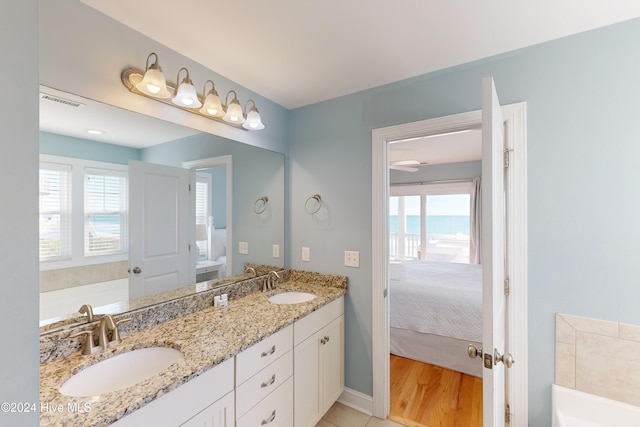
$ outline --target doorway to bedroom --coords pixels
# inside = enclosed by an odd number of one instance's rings
[[[388,144],[389,172],[388,224],[389,236],[389,270],[390,402],[389,419],[406,425],[419,426],[439,425],[444,426],[465,425],[482,426],[482,365],[466,356],[469,343],[482,347],[482,278],[480,244],[481,227],[480,208],[480,177],[482,173],[482,136],[479,127],[393,141]]]
[[[519,103],[501,107],[502,119],[490,120],[488,126],[482,119],[500,115],[484,114],[480,110],[373,130],[372,137],[372,287],[373,291],[372,312],[373,384],[372,413],[381,419],[389,416],[391,380],[390,373],[389,294],[393,291],[388,288],[390,271],[389,212],[390,178],[388,148],[395,141],[478,128],[503,130],[504,153],[492,135],[488,137],[491,144],[483,144],[483,149],[491,149],[490,161],[484,162],[488,179],[483,179],[491,190],[485,193],[485,208],[492,209],[485,219],[504,219],[510,230],[507,239],[493,232],[501,229],[492,223],[490,228],[484,227],[491,237],[483,240],[491,251],[485,253],[485,274],[491,277],[482,281],[492,289],[485,293],[508,301],[504,317],[511,325],[505,337],[506,346],[495,341],[485,342],[485,347],[492,350],[484,353],[478,347],[474,353],[476,363],[490,362],[491,368],[484,368],[483,413],[486,421],[487,417],[497,419],[509,412],[512,425],[526,425],[528,414],[527,332],[526,213],[526,103]],[[510,293],[503,297],[502,287],[498,291],[497,284],[504,285],[503,281],[494,274],[499,268],[499,262],[489,262],[489,258],[499,260],[504,258],[493,254],[493,241],[503,243],[511,261],[505,271],[510,279]],[[490,213],[502,205],[492,195],[505,194],[510,214],[508,218]],[[503,192],[495,190],[492,184],[498,181],[497,174],[504,174],[511,184]],[[508,369],[504,361],[506,352],[513,354],[517,362],[512,365],[513,358],[507,357],[510,367],[506,380],[498,377]],[[510,162],[510,166],[502,170],[503,154]],[[482,320],[486,326],[496,325],[493,320]],[[496,391],[501,382],[503,391]],[[468,349],[464,349],[463,356],[467,357]],[[494,336],[492,332],[487,334],[490,340]],[[487,384],[492,391],[487,396]],[[483,341],[488,339],[483,331]]]

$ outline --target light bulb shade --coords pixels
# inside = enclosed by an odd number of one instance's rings
[[[142,80],[138,83],[135,86],[137,90],[151,97],[167,99],[171,97],[171,93],[167,89],[166,84],[166,80],[159,65],[155,63],[149,67],[145,73]]]
[[[262,123],[260,115],[257,109],[254,106],[247,115],[246,120],[243,124],[243,128],[250,130],[260,130],[265,128],[264,124]]]
[[[216,92],[212,90],[208,94],[205,99],[202,107],[199,111],[203,114],[210,116],[217,117],[222,117],[224,114],[224,110],[222,106],[220,98]]]
[[[188,108],[200,108],[203,104],[199,101],[195,87],[189,82],[183,80],[183,81],[178,88],[176,95],[172,100],[173,103],[180,106]]]
[[[242,124],[245,121],[242,109],[238,101],[234,98],[228,107],[226,113],[223,117],[223,120],[230,123]]]

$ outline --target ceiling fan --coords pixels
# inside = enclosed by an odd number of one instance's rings
[[[415,172],[419,170],[416,166],[425,165],[427,163],[422,163],[416,160],[402,160],[400,161],[393,161],[389,162],[389,168],[392,169],[407,172]]]

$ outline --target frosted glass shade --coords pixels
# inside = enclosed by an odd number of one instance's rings
[[[166,80],[160,68],[157,64],[153,64],[148,68],[143,77],[142,81],[135,85],[136,89],[145,94],[153,97],[166,99],[172,97],[166,86]]]
[[[199,111],[203,114],[216,117],[222,117],[224,114],[224,110],[222,106],[220,98],[216,91],[211,91],[206,97],[202,107]]]
[[[251,130],[259,130],[264,129],[264,125],[261,120],[260,114],[256,108],[251,108],[250,112],[248,113],[245,121],[242,126],[246,129]]]
[[[195,87],[191,84],[183,81],[180,85],[177,92],[175,97],[172,100],[173,103],[180,106],[190,108],[200,108],[203,104],[199,101]]]
[[[223,120],[232,123],[242,124],[245,121],[243,113],[242,108],[236,98],[230,104],[227,109],[227,113],[223,116]]]

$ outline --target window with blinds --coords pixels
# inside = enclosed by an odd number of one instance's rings
[[[84,209],[84,252],[86,256],[122,253],[127,251],[128,247],[128,185],[127,172],[114,170],[91,168],[85,168]]]
[[[71,165],[41,162],[39,174],[39,251],[40,261],[55,261],[71,258]]]
[[[196,173],[196,199],[195,203],[196,229],[196,244],[198,248],[199,259],[208,259],[208,240],[198,240],[201,238],[198,232],[199,228],[198,225],[206,225],[211,212],[209,200],[209,196],[211,185],[211,175],[207,173]]]

